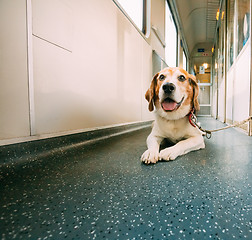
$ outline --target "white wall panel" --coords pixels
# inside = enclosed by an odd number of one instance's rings
[[[120,10],[113,1],[106,1],[94,0],[90,1],[74,0],[31,0],[31,9],[26,0],[14,1],[0,0],[0,48],[0,77],[1,81],[0,96],[0,140],[7,139],[15,143],[15,138],[30,137],[31,131],[37,136],[79,130],[122,123],[149,120],[153,118],[153,114],[148,112],[148,104],[144,97],[152,79],[152,50],[155,49],[160,55],[164,57],[164,48],[153,33],[149,39],[145,39]],[[153,20],[152,24],[159,26],[159,32],[164,35],[164,0],[159,0],[155,5],[154,14],[161,11]],[[30,31],[32,25],[32,36],[28,36],[27,23]],[[27,9],[32,18],[28,18],[26,13]],[[32,73],[28,82],[28,70]],[[29,60],[29,64],[27,55],[29,43]],[[33,123],[31,127],[30,116]],[[27,38],[32,40],[28,43]]]
[[[235,63],[235,67],[234,88],[234,121],[240,121],[248,117],[249,116],[250,96],[250,90],[249,92],[250,86],[250,43],[247,43],[247,44],[238,57],[238,58]]]
[[[35,97],[35,121],[37,134],[43,134],[82,129],[126,122],[140,121],[150,119],[151,114],[142,109],[145,89],[143,91],[143,82],[149,83],[151,77],[151,58],[152,50],[145,40],[112,1],[71,1],[70,8],[73,12],[73,32],[71,52],[35,36],[33,37],[34,53],[34,75]],[[40,14],[40,24],[34,24],[34,32],[40,32],[41,24],[50,25],[52,19]],[[35,14],[50,2],[37,1],[33,8]],[[61,3],[55,0],[50,6],[52,11],[65,11],[63,7],[57,8],[57,2],[61,7]],[[64,38],[63,34],[59,39]]]
[[[215,118],[217,118],[217,114],[218,96],[217,86],[218,82],[217,78],[217,74],[216,73],[213,75],[212,84],[212,95],[211,110],[211,115]]]
[[[25,136],[29,136],[30,132],[29,125],[29,112],[28,89],[27,60],[27,46],[26,23],[26,0],[13,1],[5,0],[0,0],[0,79],[1,86],[0,89],[0,139],[15,138]]]
[[[217,118],[217,91],[215,88],[213,91],[212,97],[213,95],[211,110],[212,116],[215,118]]]
[[[71,4],[69,0],[32,0],[33,27],[33,34],[39,37],[57,45],[67,49],[71,51],[72,50],[73,32],[73,13]]]
[[[226,94],[227,92],[226,101],[226,117],[228,122],[233,121],[233,93],[234,75],[234,70],[236,70],[232,67],[227,74],[227,87]]]
[[[218,118],[219,120],[224,122],[225,114],[225,83],[224,76],[218,83]]]

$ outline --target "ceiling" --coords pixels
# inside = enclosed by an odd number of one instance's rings
[[[216,14],[220,4],[220,0],[175,0],[179,16],[184,34],[185,39],[187,43],[189,52],[192,53],[193,49],[199,44],[207,47],[212,46],[214,40],[216,27]]]

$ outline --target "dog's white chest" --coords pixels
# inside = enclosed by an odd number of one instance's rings
[[[175,142],[188,137],[188,124],[186,120],[187,119],[172,120],[168,121],[164,119],[160,118],[162,119],[159,118],[156,123],[157,123],[157,129],[160,135],[161,135],[165,138],[167,138]]]

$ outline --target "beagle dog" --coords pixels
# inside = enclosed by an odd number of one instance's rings
[[[145,97],[148,102],[149,111],[153,111],[155,106],[155,119],[152,130],[147,139],[147,145],[148,149],[142,154],[141,161],[146,164],[155,163],[160,160],[174,160],[179,156],[195,150],[205,148],[204,140],[201,131],[192,124],[189,120],[189,116],[193,111],[197,111],[200,109],[198,100],[199,88],[195,76],[189,74],[181,68],[175,67],[176,68],[168,67],[157,73],[152,80],[150,88],[146,92]],[[165,139],[167,139],[176,145],[164,149],[159,152],[160,144]]]

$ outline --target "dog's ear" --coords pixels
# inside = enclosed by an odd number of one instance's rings
[[[147,91],[145,95],[145,97],[149,104],[148,107],[149,111],[153,111],[154,109],[155,92],[156,85],[157,83],[157,79],[158,73],[154,76],[149,89]]]
[[[199,87],[197,83],[196,78],[195,76],[190,74],[189,77],[189,82],[190,84],[193,88],[193,92],[192,107],[193,107],[195,111],[199,111],[200,109],[199,103],[198,100],[199,91]]]

